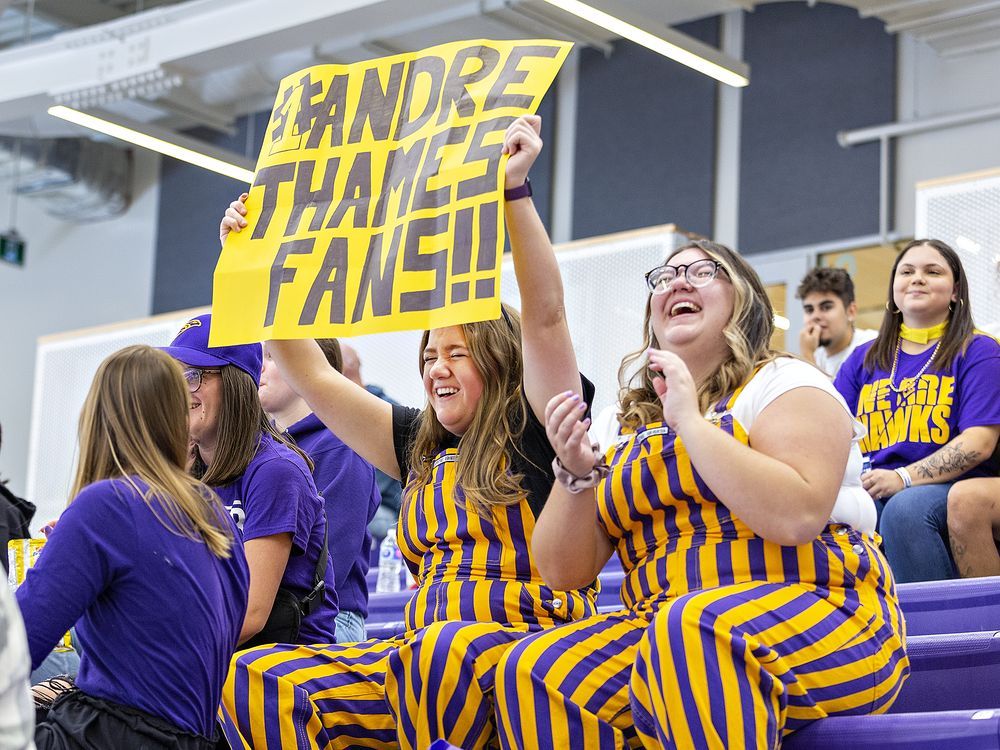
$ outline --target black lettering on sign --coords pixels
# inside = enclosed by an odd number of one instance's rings
[[[315,238],[303,238],[283,242],[279,248],[270,270],[270,278],[269,291],[264,323],[265,327],[273,325],[281,286],[294,280],[296,272],[295,268],[286,268],[284,264],[290,254],[310,254],[313,249]]]
[[[446,78],[442,90],[440,112],[437,122],[438,126],[444,124],[450,116],[453,104],[460,117],[471,117],[475,112],[475,101],[468,91],[468,86],[484,79],[494,70],[500,60],[500,53],[495,49],[481,45],[463,49],[457,53]],[[467,62],[474,59],[479,60],[478,68],[467,74],[462,72]]]
[[[308,208],[313,209],[313,216],[310,222],[309,231],[319,231],[329,208],[332,198],[335,178],[339,167],[340,157],[334,157],[327,160],[321,184],[316,190],[312,188],[315,165],[314,161],[299,162],[294,189],[294,202],[284,232],[286,237],[298,232],[303,212]]]
[[[271,153],[298,148],[298,141],[288,143],[285,149],[274,147],[294,136],[300,137],[310,130],[317,107],[312,104],[312,98],[322,90],[322,83],[318,81],[313,82],[307,72],[300,80],[298,84],[286,90],[285,95],[272,114],[271,145]],[[294,118],[289,117],[294,112]],[[289,133],[289,127],[294,126]]]
[[[429,179],[439,174],[441,160],[440,149],[446,145],[452,145],[464,142],[469,126],[463,126],[442,131],[434,135],[431,139],[423,165],[417,183],[412,206],[413,211],[428,208],[437,208],[450,202],[451,185],[446,185],[433,190],[427,190],[427,184]]]
[[[357,112],[353,120],[348,142],[353,144],[362,141],[366,121],[369,125],[373,136],[378,142],[388,139],[400,92],[404,63],[400,62],[392,64],[389,73],[389,79],[384,90],[382,86],[377,68],[370,68],[365,71]]]
[[[384,172],[382,186],[372,219],[372,228],[384,226],[390,193],[402,190],[397,217],[400,218],[407,210],[411,191],[418,172],[420,162],[427,139],[420,139],[413,142],[408,149],[402,146],[389,152]]]
[[[471,206],[459,210],[456,214],[453,249],[451,255],[451,273],[452,277],[469,273],[471,265],[472,245],[472,231],[474,210]],[[452,281],[451,290],[451,303],[463,302],[469,300],[469,280]]]
[[[312,125],[306,147],[312,149],[320,146],[326,131],[330,131],[329,141],[326,145],[330,147],[343,145],[344,126],[348,81],[348,75],[337,75],[332,80],[323,101],[315,107],[315,121]]]
[[[271,129],[269,133],[269,137],[271,148],[271,153],[274,153],[274,145],[278,142],[285,139],[288,135],[287,130],[292,121],[289,117],[292,107],[292,97],[294,93],[294,87],[287,88],[280,102],[276,102],[274,109],[271,116]]]
[[[479,242],[477,248],[477,272],[495,271],[498,257],[497,243],[498,237],[498,201],[482,204],[479,208]],[[495,278],[481,278],[476,281],[475,296],[479,299],[487,299],[496,296]]]
[[[254,187],[264,186],[264,194],[260,214],[252,235],[251,239],[260,239],[265,235],[275,211],[278,195],[278,190],[281,183],[294,180],[295,168],[295,163],[289,163],[265,167],[259,170],[255,176]]]
[[[477,249],[477,271],[481,272],[495,270],[497,261],[498,217],[498,201],[484,203],[479,208],[479,243]]]
[[[485,175],[461,181],[458,185],[457,194],[457,200],[479,195],[497,192],[497,174],[502,153],[502,143],[484,146],[483,141],[488,134],[505,130],[516,118],[512,116],[502,116],[478,123],[464,161],[469,164],[484,160],[488,160]]]
[[[355,228],[362,228],[368,226],[368,216],[371,197],[372,164],[370,152],[359,152],[356,156],[347,179],[343,196],[335,209],[326,225],[327,229],[338,228],[349,210],[354,209],[354,220],[353,224]]]
[[[445,70],[445,62],[441,57],[427,56],[411,62],[408,69],[402,99],[402,103],[393,139],[399,140],[417,132],[432,116],[439,101]],[[429,95],[423,111],[412,120],[410,119],[413,99],[418,80],[422,76],[429,76]]]
[[[449,224],[449,214],[444,214],[439,216],[415,219],[408,224],[404,248],[403,271],[435,271],[435,284],[432,289],[400,293],[400,312],[435,310],[444,305],[447,279],[447,250],[443,249],[429,253],[420,253],[420,243],[422,238],[440,235],[448,231]]]
[[[327,250],[319,273],[312,284],[300,316],[299,325],[309,325],[315,323],[322,300],[327,293],[331,294],[330,307],[330,323],[343,323],[346,304],[346,283],[348,256],[348,239],[341,237],[333,237]]]
[[[533,45],[514,49],[506,60],[503,68],[497,80],[492,87],[486,99],[484,111],[488,111],[505,107],[516,107],[525,109],[530,107],[533,97],[528,95],[506,94],[505,91],[508,86],[523,83],[529,74],[517,67],[525,57],[542,57],[551,58],[557,56],[559,48],[551,46]]]
[[[384,264],[381,260],[383,241],[383,233],[376,234],[371,237],[362,272],[358,294],[352,316],[351,323],[357,323],[364,314],[369,292],[371,296],[373,317],[387,316],[392,314],[394,272],[404,225],[399,225],[395,227]]]

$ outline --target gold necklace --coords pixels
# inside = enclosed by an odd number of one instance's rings
[[[899,387],[894,385],[894,381],[901,350],[902,338],[898,339],[888,384],[891,391],[907,399],[910,391],[915,391],[917,384],[933,361],[943,341],[943,337],[939,339],[932,352],[931,355],[913,379],[909,387],[903,388],[902,384],[905,378],[901,382]]]

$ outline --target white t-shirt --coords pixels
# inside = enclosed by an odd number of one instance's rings
[[[618,439],[620,425],[618,419],[619,410],[618,404],[614,403],[603,408],[593,420],[588,432],[592,442],[597,442],[602,451],[607,451]]]
[[[857,346],[877,338],[878,332],[870,329],[855,329],[852,339],[847,347],[833,355],[828,355],[826,347],[819,347],[815,350],[814,357],[817,366],[831,377],[835,377],[839,368]]]
[[[0,662],[3,666],[0,670],[0,748],[7,750],[34,750],[34,710],[29,689],[28,679],[30,670],[30,660],[24,626],[19,609],[7,585],[0,583]]]
[[[731,412],[748,434],[756,417],[775,399],[796,388],[805,387],[817,388],[834,398],[852,419],[854,426],[854,435],[842,484],[830,518],[830,522],[847,524],[858,530],[870,535],[874,533],[876,522],[876,512],[874,503],[868,493],[861,485],[860,477],[863,464],[863,457],[857,443],[865,434],[865,429],[854,417],[843,398],[833,386],[832,382],[813,366],[798,359],[783,357],[765,365],[747,385],[737,398]],[[802,419],[809,419],[811,415],[802,415]]]

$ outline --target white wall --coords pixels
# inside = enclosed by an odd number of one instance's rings
[[[1000,105],[1000,88],[997,84],[997,74],[1000,69],[1000,49],[942,59],[931,47],[900,34],[897,107],[899,120],[905,121]],[[910,236],[914,230],[915,186],[917,182],[969,172],[1000,167],[1000,118],[981,123],[902,137],[896,143],[896,185],[895,228],[901,235]]]
[[[0,455],[0,477],[11,479],[10,488],[19,495],[24,493],[37,337],[67,330],[146,316],[150,313],[158,196],[159,157],[146,151],[135,153],[134,202],[126,214],[114,220],[73,225],[44,213],[35,200],[19,199],[17,206],[17,228],[27,243],[25,265],[21,268],[0,262],[0,320],[2,324],[2,387],[0,391],[0,422],[3,428],[3,443]],[[0,224],[6,230],[10,208],[10,182],[0,183]],[[79,414],[66,414],[66,419],[75,423]]]

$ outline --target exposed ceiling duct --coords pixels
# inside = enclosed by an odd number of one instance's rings
[[[67,221],[79,223],[106,220],[124,213],[130,204],[133,168],[132,151],[116,147],[108,143],[81,138],[35,139],[0,137],[0,173],[9,179],[10,189],[17,195],[38,201],[46,212]]]

